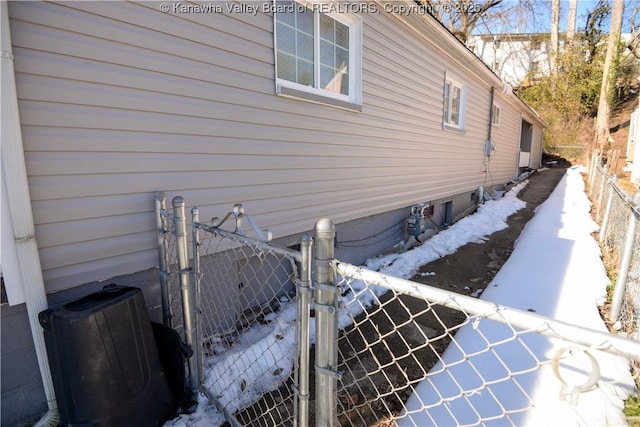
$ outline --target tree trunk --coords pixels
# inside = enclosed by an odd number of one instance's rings
[[[566,40],[568,45],[572,44],[575,37],[575,30],[577,14],[577,6],[578,0],[570,0],[569,7],[569,11],[567,25],[567,29]]]
[[[552,16],[550,40],[550,69],[551,75],[556,75],[558,67],[557,66],[559,40],[559,26],[560,4],[560,0],[552,0]]]
[[[612,84],[614,80],[612,73],[611,66],[617,51],[617,46],[620,36],[624,7],[624,2],[620,1],[614,1],[613,6],[610,29],[603,71],[603,75],[596,121],[596,126],[594,138],[596,147],[603,152],[610,138],[609,127],[610,108],[609,99],[609,95]]]

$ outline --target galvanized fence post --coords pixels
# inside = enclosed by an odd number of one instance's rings
[[[199,208],[195,207],[191,209],[192,219],[192,266],[194,295],[193,308],[193,322],[195,347],[193,349],[193,353],[192,358],[195,358],[194,365],[196,368],[196,376],[199,385],[202,379],[203,362],[203,348],[201,344],[203,341],[201,324],[200,320],[201,288],[200,248]]]
[[[315,354],[316,426],[332,427],[337,425],[337,398],[336,394],[338,374],[337,369],[337,342],[338,334],[337,313],[338,293],[335,268],[332,264],[334,253],[335,227],[331,220],[325,218],[317,221],[315,225],[316,239],[314,243],[313,270],[313,282],[315,298],[316,338]]]
[[[162,313],[163,324],[168,327],[171,327],[171,316],[169,295],[168,282],[168,267],[166,241],[166,235],[168,231],[164,225],[164,221],[162,217],[162,211],[166,209],[166,195],[162,192],[156,192],[154,196],[155,202],[156,225],[159,268],[159,278],[161,291]]]
[[[174,213],[176,246],[178,261],[183,309],[185,340],[192,350],[195,355],[200,350],[197,348],[194,324],[195,310],[194,300],[195,296],[191,285],[188,252],[188,246],[186,224],[185,201],[181,196],[175,196],[172,201]],[[197,395],[199,383],[197,364],[197,358],[192,356],[188,361],[189,375],[189,386],[192,397]]]
[[[596,205],[597,208],[596,213],[596,220],[600,220],[600,216],[602,204],[602,200],[605,190],[605,186],[607,182],[608,165],[604,165],[602,168],[602,174],[600,182],[600,189],[599,187],[598,197]]]
[[[603,243],[605,238],[612,207],[613,203],[613,198],[615,194],[614,186],[616,185],[618,178],[616,174],[611,176],[611,180],[609,184],[609,188],[607,202],[604,213],[599,233],[599,242]]]
[[[597,151],[594,151],[591,162],[591,167],[589,171],[589,195],[593,196],[593,191],[596,171],[597,171],[598,164],[597,160],[599,155]]]
[[[297,354],[298,368],[296,372],[297,377],[296,380],[298,396],[298,413],[295,421],[299,427],[307,427],[309,423],[309,399],[310,395],[309,384],[309,374],[310,331],[309,327],[310,323],[311,285],[311,254],[312,240],[310,236],[306,234],[302,237],[301,244],[300,276],[298,290],[298,314],[297,331],[298,343]]]
[[[631,209],[629,215],[623,250],[615,286],[614,293],[612,300],[609,320],[613,323],[619,319],[626,289],[626,284],[632,258],[637,222],[638,224],[638,214],[635,209],[640,208],[640,190],[633,195],[631,202]]]

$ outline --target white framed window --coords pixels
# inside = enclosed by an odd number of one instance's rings
[[[466,86],[449,76],[445,76],[444,95],[444,103],[443,126],[446,128],[458,130],[464,130],[465,107],[466,95]]]
[[[362,26],[360,17],[352,13],[342,12],[326,4],[316,3],[300,3],[293,1],[278,0],[275,4],[275,35],[274,40],[276,55],[276,92],[279,94],[350,109],[360,110],[361,102],[361,72]]]
[[[500,117],[501,109],[499,105],[493,104],[492,111],[492,125],[495,126],[499,126],[500,124]]]

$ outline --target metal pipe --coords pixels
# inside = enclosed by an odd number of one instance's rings
[[[300,252],[285,248],[268,244],[261,240],[259,240],[243,235],[228,231],[218,228],[222,223],[212,226],[200,223],[197,227],[206,232],[228,238],[235,241],[252,246],[258,246],[266,249],[275,254],[281,255],[292,259],[296,261],[301,262]]]
[[[317,221],[315,228],[316,239],[314,243],[313,267],[313,283],[315,296],[316,338],[315,354],[316,410],[316,426],[332,427],[337,425],[337,401],[336,397],[337,383],[337,339],[338,335],[337,324],[337,307],[338,295],[336,285],[336,273],[331,264],[334,257],[335,227],[331,220],[325,218]]]
[[[626,233],[622,255],[612,299],[611,308],[609,316],[609,320],[613,323],[619,319],[625,292],[627,279],[633,253],[636,228],[638,221],[638,214],[634,208],[640,207],[640,191],[637,191],[632,198]]]
[[[170,328],[171,326],[171,315],[168,285],[168,271],[167,252],[165,244],[167,231],[164,225],[164,221],[162,215],[162,211],[166,210],[166,195],[162,192],[156,192],[154,196],[155,202],[156,226],[159,269],[159,279],[161,291],[162,311],[163,324]]]
[[[344,277],[349,277],[361,280],[368,284],[377,285],[407,295],[411,296],[476,316],[492,320],[546,336],[554,338],[566,339],[567,336],[575,343],[625,357],[634,360],[640,360],[640,342],[630,339],[560,321],[530,312],[499,305],[493,302],[453,293],[434,287],[387,275],[347,263],[339,262],[336,266],[337,273]]]
[[[311,274],[311,256],[312,240],[310,236],[306,234],[302,237],[301,244],[300,278],[298,289],[298,356],[299,363],[297,375],[299,410],[297,420],[299,427],[307,427],[309,423],[309,398],[310,392],[309,388],[310,338],[310,306],[311,300],[310,296]]]
[[[601,227],[599,233],[599,242],[603,243],[605,238],[613,202],[613,198],[615,193],[614,190],[614,186],[617,182],[618,178],[615,173],[611,178],[608,197],[603,218]]]
[[[174,233],[176,240],[176,251],[178,259],[182,300],[185,335],[185,341],[191,348],[195,355],[199,350],[197,347],[194,323],[195,311],[194,302],[195,296],[191,286],[187,242],[185,203],[184,199],[180,196],[175,196],[172,201],[174,213]],[[189,377],[189,386],[193,397],[197,395],[199,383],[197,364],[197,357],[192,357],[188,359]]]
[[[199,208],[195,207],[191,209],[192,219],[192,230],[193,268],[193,277],[194,299],[193,308],[195,336],[195,343],[197,343],[192,357],[196,357],[195,366],[197,367],[196,376],[198,380],[198,384],[202,383],[203,375],[203,349],[202,344],[203,340],[202,333],[202,327],[200,317],[201,289],[200,247],[200,237],[199,228],[195,225],[200,222],[199,216],[200,212]]]

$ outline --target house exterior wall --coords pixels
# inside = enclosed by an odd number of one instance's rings
[[[428,37],[430,28],[422,16],[425,35],[419,37],[397,17],[384,13],[363,15],[362,113],[281,97],[274,94],[273,17],[263,13],[163,14],[155,3],[71,2],[60,4],[36,2],[13,2],[9,4],[20,112],[29,180],[44,276],[49,292],[152,267],[156,262],[152,199],[154,190],[164,190],[170,198],[179,192],[190,204],[200,206],[203,218],[225,213],[234,202],[242,201],[260,224],[273,230],[275,235],[287,235],[309,229],[318,217],[329,216],[337,223],[475,189],[484,182],[484,155],[491,84]],[[467,85],[466,132],[442,130],[443,80],[445,73],[453,73]],[[506,147],[504,155],[498,150],[491,174],[501,182],[514,176],[514,163]],[[508,147],[510,137],[505,135],[503,146]]]

